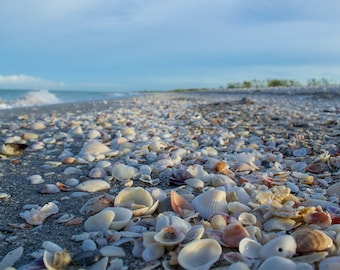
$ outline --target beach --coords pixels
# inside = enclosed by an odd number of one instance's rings
[[[307,227],[324,232],[332,243],[321,250],[297,251],[283,257],[296,266],[304,261],[300,257],[317,252],[320,259],[312,259],[308,264],[315,270],[322,261],[332,258],[340,260],[339,225],[340,213],[339,201],[340,161],[340,88],[321,89],[308,89],[252,90],[143,93],[131,98],[98,100],[87,102],[68,103],[0,110],[0,146],[19,147],[18,155],[12,155],[4,150],[0,156],[0,262],[9,252],[22,247],[13,263],[8,263],[9,269],[35,269],[22,267],[29,264],[43,265],[42,257],[55,256],[55,252],[48,241],[55,243],[72,257],[61,269],[162,269],[183,269],[183,263],[172,262],[173,256],[177,257],[185,245],[178,243],[156,258],[133,254],[132,250],[138,239],[146,238],[145,232],[160,232],[163,228],[157,225],[160,215],[178,216],[191,226],[185,234],[196,224],[205,229],[202,238],[212,239],[220,244],[222,251],[209,267],[221,268],[242,262],[251,269],[257,269],[268,259],[262,256],[250,258],[239,252],[239,243],[223,242],[223,235],[229,222],[223,227],[214,227],[211,223],[211,216],[224,210],[224,214],[237,220],[241,213],[250,213],[258,219],[254,224],[247,224],[237,221],[243,228],[258,227],[264,237],[260,238],[251,235],[249,229],[242,238],[254,238],[262,247],[277,235],[291,235],[299,229]],[[132,210],[145,207],[147,211],[140,214],[135,212],[123,229],[109,229],[113,216],[106,228],[84,225],[87,221],[105,208],[118,206]],[[192,201],[200,195],[211,190],[225,191],[225,207],[206,216],[196,205],[191,209]],[[121,191],[133,187],[141,187],[152,195],[153,205],[135,206],[127,202],[119,204],[114,200]],[[284,208],[292,212],[288,217],[292,226],[268,228],[267,222],[276,216],[274,212]],[[57,206],[56,210],[33,225],[32,210],[38,210],[50,203]],[[94,210],[89,206],[89,215],[80,210],[90,200],[104,195],[108,198],[101,209]],[[116,246],[122,249],[123,255],[106,255],[102,248],[106,246]],[[180,202],[176,208],[173,190],[190,204],[184,207]],[[96,180],[100,181],[95,191],[90,187],[81,188],[80,184]],[[242,188],[247,196],[243,201],[235,188]],[[326,217],[312,219],[309,214],[317,213]],[[85,231],[89,233],[99,231],[96,237],[84,236]],[[92,141],[98,142],[97,149],[89,149]],[[284,189],[285,195],[274,194],[278,188]],[[241,254],[234,262],[229,255]],[[182,212],[183,208],[193,214],[188,216]],[[79,240],[76,235],[83,235],[85,239]],[[225,168],[220,170],[217,164],[223,164]],[[262,195],[271,193],[270,199]],[[186,241],[193,242],[199,240],[194,238]],[[216,175],[223,175],[215,181]]]

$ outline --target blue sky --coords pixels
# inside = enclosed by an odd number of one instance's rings
[[[196,87],[219,87],[231,82],[256,79],[281,78],[305,81],[310,78],[326,78],[332,81],[340,82],[340,0],[170,0],[166,1],[154,0],[17,0],[0,0],[0,88],[109,90],[113,91],[162,90]]]

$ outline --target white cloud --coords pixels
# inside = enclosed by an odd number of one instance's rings
[[[22,88],[26,89],[39,88],[45,88],[49,89],[60,88],[66,87],[64,82],[57,82],[36,77],[25,75],[19,74],[21,75],[0,75],[0,87],[3,88],[18,88],[22,89]]]

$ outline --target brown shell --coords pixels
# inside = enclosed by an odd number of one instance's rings
[[[243,226],[241,223],[229,223],[222,232],[221,239],[222,237],[223,244],[224,242],[227,246],[234,247],[238,247],[241,240],[246,237],[249,237],[249,233],[248,232]]]
[[[297,252],[313,252],[322,251],[332,247],[333,243],[333,241],[328,235],[321,231],[316,229],[304,228],[302,228],[292,233],[292,235],[295,239],[297,244]]]

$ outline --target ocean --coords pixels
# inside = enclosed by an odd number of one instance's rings
[[[130,97],[138,95],[138,92],[120,92],[98,91],[77,91],[55,90],[48,90],[44,89],[38,90],[12,90],[0,89],[0,109],[4,109],[42,105],[64,103],[68,103],[85,101],[98,100],[121,98]]]

